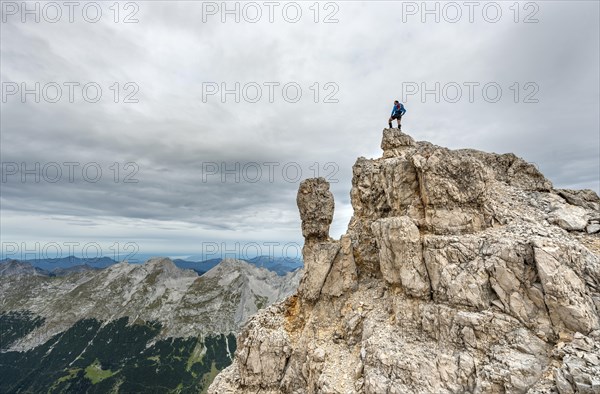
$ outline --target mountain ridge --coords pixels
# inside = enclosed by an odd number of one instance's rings
[[[225,334],[236,332],[240,325],[258,308],[253,297],[246,299],[241,294],[262,296],[265,300],[259,304],[263,307],[284,297],[295,288],[299,279],[300,271],[283,276],[240,260],[226,260],[201,277],[192,270],[178,268],[169,258],[154,258],[143,264],[117,263],[99,271],[74,272],[64,277],[50,277],[42,275],[29,276],[25,282],[18,276],[0,277],[0,289],[4,297],[0,312],[26,310],[45,319],[45,323],[13,345],[14,350],[26,350],[46,340],[56,333],[69,329],[75,322],[84,318],[95,318],[101,321],[110,321],[127,316],[133,320],[160,321],[163,326],[160,337],[183,337],[193,333],[200,335],[212,333]],[[237,288],[229,284],[220,284],[213,272],[242,278]],[[203,299],[208,296],[218,300],[221,296],[229,301],[222,301],[222,310],[213,307]],[[227,307],[236,309],[240,303],[246,312],[228,316]],[[206,325],[200,326],[193,318],[207,314],[202,320],[207,320]]]
[[[193,393],[205,391],[217,372],[229,365],[236,346],[235,333],[256,311],[284,298],[296,289],[301,275],[301,269],[282,276],[274,272],[243,261],[231,259],[222,262],[201,277],[194,270],[178,268],[172,260],[165,258],[152,258],[142,264],[122,262],[97,270],[66,268],[70,273],[66,275],[50,275],[26,262],[12,261],[0,264],[0,344],[0,392],[148,392],[170,392]]]
[[[37,269],[40,274],[53,275],[62,275],[67,274],[73,271],[78,271],[88,269],[103,269],[123,261],[117,261],[105,256],[100,258],[80,258],[72,256],[61,258],[35,259],[28,260],[7,258],[0,260],[0,267],[3,265],[12,261],[17,261],[28,264]],[[287,273],[302,267],[302,262],[298,259],[286,257],[259,256],[246,259],[236,259],[249,262],[257,266],[261,266],[276,272],[280,275],[284,275]],[[201,275],[220,263],[224,258],[216,258],[199,261],[192,261],[178,258],[180,259],[172,259],[173,263],[178,267],[182,269],[191,269]],[[156,256],[148,259],[151,260],[158,258],[168,258],[163,256]],[[133,264],[140,264],[142,263],[127,261]]]
[[[384,155],[375,159],[358,158],[353,168],[351,199],[354,212],[346,233],[337,241],[328,236],[335,203],[325,178],[309,178],[300,184],[297,199],[305,241],[303,252],[305,271],[296,294],[254,315],[239,335],[234,362],[214,379],[208,393],[433,393],[600,393],[600,225],[600,198],[592,191],[557,190],[534,165],[512,154],[496,154],[470,150],[452,150],[410,137],[396,129],[384,129],[381,147]]]

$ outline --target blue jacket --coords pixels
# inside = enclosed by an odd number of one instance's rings
[[[397,106],[395,103],[392,111],[391,116],[394,116],[398,114],[401,116],[403,116],[404,115],[406,111],[403,105],[404,104],[399,103]]]

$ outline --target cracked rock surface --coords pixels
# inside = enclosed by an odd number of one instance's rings
[[[305,241],[304,250],[305,274],[296,294],[256,314],[239,336],[235,362],[218,375],[208,391],[212,393],[552,393],[600,393],[600,200],[594,191],[556,190],[535,166],[511,154],[502,155],[469,150],[451,150],[415,140],[396,129],[384,129],[382,143],[383,157],[376,159],[359,158],[353,168],[351,197],[354,213],[346,233],[338,240],[331,239],[328,233],[335,204],[324,179],[310,179],[301,183],[297,198]]]

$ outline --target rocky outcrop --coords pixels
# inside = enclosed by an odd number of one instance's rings
[[[597,194],[593,191],[588,189],[580,190],[559,189],[556,190],[557,194],[565,199],[569,204],[589,209],[596,212],[596,218],[600,218],[600,201]]]
[[[329,228],[333,219],[334,209],[334,199],[332,194],[329,190],[329,185],[324,178],[317,178],[304,180],[300,185],[297,197],[297,202],[302,222],[302,231],[303,235],[307,241],[321,241],[329,239]]]
[[[324,179],[309,179],[300,186],[298,202],[305,239],[304,258],[306,271],[296,295],[257,314],[241,333],[234,363],[217,377],[208,392],[219,393],[600,393],[600,237],[595,226],[600,224],[598,195],[590,191],[554,190],[551,183],[531,164],[511,154],[502,155],[468,150],[452,150],[417,141],[395,129],[385,129],[382,142],[383,158],[373,159],[359,158],[354,166],[351,195],[354,213],[346,233],[337,241],[327,235],[334,204]]]
[[[303,248],[303,253],[306,273],[301,280],[299,287],[299,293],[304,301],[316,301],[322,294],[337,297],[355,288],[357,281],[356,270],[350,236],[342,236],[340,241],[332,240],[329,236],[329,227],[333,218],[334,205],[333,196],[329,189],[329,185],[324,178],[317,178],[304,180],[300,185],[297,198],[297,202],[300,213],[305,244]]]
[[[411,219],[406,216],[380,219],[374,222],[371,227],[379,247],[380,268],[382,276],[388,284],[401,286],[408,293],[415,297],[429,299],[431,290],[429,276],[423,255],[423,250],[421,236],[418,228]]]

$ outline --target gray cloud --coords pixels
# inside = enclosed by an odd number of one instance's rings
[[[496,82],[502,87],[503,98],[496,103],[485,102],[478,89],[473,104],[464,97],[457,103],[435,102],[430,94],[423,103],[419,95],[408,96],[404,129],[416,138],[455,148],[474,148],[502,153],[513,152],[538,166],[559,187],[600,189],[599,50],[598,2],[539,2],[538,24],[514,23],[507,4],[499,23],[487,23],[476,13],[476,22],[440,23],[422,23],[417,15],[402,21],[402,2],[339,2],[338,24],[314,23],[307,3],[302,5],[303,17],[297,24],[287,23],[276,13],[276,22],[221,23],[216,16],[203,23],[201,2],[139,2],[138,24],[112,23],[110,13],[99,22],[22,23],[15,17],[1,24],[1,82],[79,82],[97,82],[104,91],[99,103],[88,103],[76,96],[74,103],[21,102],[14,95],[1,105],[1,162],[25,163],[30,167],[55,162],[98,163],[104,173],[96,184],[85,180],[79,170],[71,183],[64,174],[58,183],[22,181],[15,174],[1,184],[2,241],[135,240],[144,250],[169,253],[194,252],[202,241],[302,241],[295,199],[298,184],[293,169],[301,168],[301,179],[319,174],[339,181],[332,183],[337,209],[332,233],[337,236],[344,231],[351,214],[349,195],[352,165],[358,156],[379,157],[380,131],[386,124],[391,102],[402,95],[403,82],[425,83],[431,88],[435,83]],[[259,103],[235,102],[230,94],[224,104],[217,95],[202,101],[202,85],[205,81],[219,84],[279,82],[273,103],[268,102],[266,86]],[[120,82],[120,101],[124,96],[123,83],[134,82],[139,86],[138,103],[113,103],[112,83]],[[302,98],[296,104],[284,101],[279,87],[290,81],[302,86]],[[237,183],[231,174],[222,177],[212,169],[223,164],[231,170],[237,163],[250,169]],[[538,103],[523,103],[526,82],[536,83]],[[137,163],[136,183],[123,183],[125,163]],[[336,83],[338,103],[324,103],[326,82]],[[258,163],[263,172],[260,181],[253,183],[252,163]],[[511,85],[519,82],[519,102],[515,103]],[[266,163],[278,163],[271,182]],[[118,183],[110,166],[116,161],[120,168]],[[314,82],[319,82],[318,104],[314,98]]]

